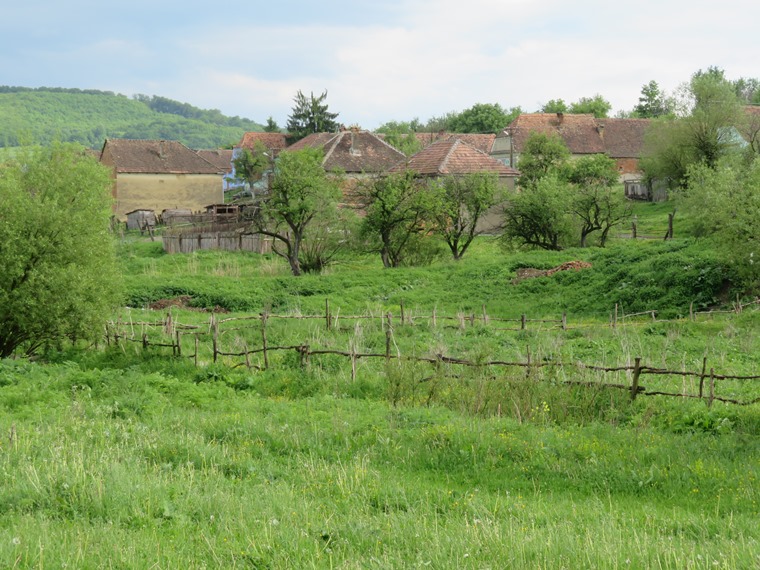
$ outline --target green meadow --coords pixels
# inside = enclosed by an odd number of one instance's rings
[[[351,254],[319,276],[289,277],[285,264],[275,257],[215,252],[167,256],[159,243],[129,234],[117,247],[124,271],[125,307],[113,316],[108,343],[50,346],[40,360],[0,360],[0,568],[543,568],[620,568],[727,569],[760,567],[760,404],[739,405],[697,398],[638,395],[602,384],[630,385],[631,370],[603,372],[580,365],[628,366],[636,359],[660,369],[749,376],[760,374],[759,315],[754,304],[739,312],[716,312],[753,298],[731,287],[731,275],[702,242],[677,234],[675,241],[616,239],[609,247],[547,252],[508,252],[484,237],[458,264],[441,258],[424,267],[384,270],[375,254]],[[212,357],[210,321],[261,315],[266,312],[269,355]],[[218,340],[223,353],[260,348],[262,341],[261,320],[223,322]],[[642,375],[646,389],[694,396],[700,379],[677,375]],[[718,380],[714,393],[748,403],[760,397],[760,380]],[[665,233],[668,207],[639,205],[639,235]],[[307,345],[313,350],[384,354],[389,341],[393,358],[349,358],[335,354],[315,354],[305,363],[296,350],[275,347]],[[591,268],[517,280],[520,268],[548,269],[568,261],[585,261]],[[167,345],[166,318],[182,335],[180,356]],[[419,360],[438,355],[466,360],[475,365]],[[488,365],[493,361],[528,362],[542,365],[531,368]]]

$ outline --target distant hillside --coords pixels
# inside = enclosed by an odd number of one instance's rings
[[[188,104],[157,96],[137,95],[131,97],[106,91],[57,88],[32,88],[0,86],[0,147],[12,147],[28,144],[47,144],[53,141],[78,142],[90,148],[100,148],[106,138],[161,139],[177,140],[192,148],[217,148],[237,143],[245,131],[263,131],[263,126],[251,120],[238,117],[227,117],[217,110],[203,110]]]

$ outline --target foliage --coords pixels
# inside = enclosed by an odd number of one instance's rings
[[[101,148],[106,138],[168,139],[177,140],[192,148],[218,148],[239,141],[245,131],[261,130],[261,125],[250,120],[237,117],[226,117],[216,110],[203,110],[162,97],[138,95],[133,98],[105,91],[47,88],[0,88],[0,123],[4,124],[0,138],[0,146],[17,146],[25,144],[49,144],[55,141],[76,142],[91,148]]]
[[[497,133],[503,129],[523,111],[518,107],[513,107],[508,111],[502,108],[498,103],[494,104],[485,104],[479,103],[457,114],[448,124],[448,130],[460,133]]]
[[[337,131],[339,125],[335,120],[339,114],[330,112],[326,103],[327,91],[315,98],[313,91],[308,98],[299,90],[294,99],[294,105],[288,119],[287,127],[289,139],[293,142],[297,141],[313,133]]]
[[[266,125],[264,127],[264,132],[279,133],[281,130],[279,126],[272,116],[270,115],[267,119]]]
[[[378,247],[384,267],[398,267],[403,264],[404,258],[412,241],[413,236],[427,232],[426,223],[431,204],[431,196],[426,187],[411,170],[375,178],[362,189],[367,207],[362,230],[363,234],[373,240],[379,241]]]
[[[520,192],[511,197],[505,209],[505,230],[503,238],[506,243],[522,245],[557,251],[569,246],[574,229],[574,224],[571,216],[572,206],[572,193],[570,185],[559,176],[557,172],[550,172],[530,185],[522,186]]]
[[[545,113],[593,114],[596,118],[606,118],[612,107],[610,103],[604,99],[601,95],[598,94],[592,97],[582,97],[577,101],[568,105],[563,99],[554,99],[550,100],[541,107],[540,112]]]
[[[534,186],[544,177],[553,171],[562,169],[571,155],[564,142],[558,135],[532,132],[528,137],[518,160],[517,167],[520,171],[519,183],[521,187]]]
[[[716,168],[711,168],[706,164],[697,164],[689,168],[687,177],[688,181],[682,201],[687,210],[696,221],[697,232],[714,239],[723,255],[734,265],[748,286],[756,286],[760,281],[760,238],[757,227],[760,216],[760,195],[757,190],[760,186],[760,159],[753,156],[748,162],[739,157],[728,157],[723,159]]]
[[[630,207],[624,197],[618,183],[618,176],[615,161],[605,155],[598,154],[583,157],[573,162],[569,170],[568,180],[576,186],[572,202],[572,211],[580,221],[580,247],[587,247],[587,237],[593,232],[601,231],[600,244],[604,248],[611,228],[625,220],[630,215]]]
[[[687,171],[691,165],[703,162],[711,168],[715,167],[720,158],[737,148],[739,132],[736,128],[741,126],[743,118],[735,91],[730,82],[725,79],[722,71],[716,68],[710,68],[706,71],[699,71],[693,75],[689,84],[682,87],[676,117],[662,119],[653,123],[646,137],[642,167],[650,179],[667,179],[672,186],[684,187],[687,182]]]
[[[460,260],[475,238],[483,230],[478,226],[483,220],[487,211],[498,203],[503,198],[498,177],[495,173],[479,172],[460,176],[446,176],[431,182],[435,198],[431,217],[435,225],[435,232],[443,237],[451,252],[453,259]]]
[[[117,279],[109,225],[111,180],[109,171],[85,153],[79,145],[58,145],[48,148],[30,148],[18,154],[14,160],[0,165],[0,302],[0,359],[19,351],[28,354],[36,352],[43,344],[69,339],[98,337],[103,323],[117,301]]]
[[[415,134],[420,126],[419,121],[416,119],[410,122],[401,122],[391,121],[384,124],[376,131],[385,135],[384,141],[398,150],[409,156],[421,150],[423,146],[421,142],[416,138]]]
[[[267,147],[259,140],[255,141],[253,151],[247,148],[241,148],[239,152],[233,160],[234,170],[236,177],[246,182],[252,187],[254,183],[260,180],[266,171],[271,169],[272,164],[272,160],[267,154]]]
[[[277,159],[271,185],[271,193],[260,202],[260,217],[257,222],[259,232],[272,237],[280,243],[272,248],[279,255],[287,260],[293,275],[298,276],[302,273],[301,264],[303,260],[301,248],[303,242],[307,237],[307,231],[318,219],[332,216],[336,208],[341,193],[338,181],[324,170],[322,166],[323,153],[320,149],[307,148],[298,151],[282,152]]]
[[[642,87],[640,99],[634,110],[635,115],[640,118],[655,118],[668,115],[673,112],[675,102],[662,91],[654,79]]]

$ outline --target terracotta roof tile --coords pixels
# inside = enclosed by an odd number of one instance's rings
[[[376,135],[367,131],[356,131],[348,130],[335,133],[314,133],[289,146],[286,151],[294,151],[309,147],[323,149],[325,156],[323,165],[326,170],[333,170],[338,169],[348,173],[377,173],[384,172],[404,159],[405,155],[385,142]]]
[[[115,168],[117,173],[144,173],[199,174],[222,174],[223,170],[206,160],[194,151],[177,141],[155,140],[107,139],[104,144],[100,161]]]
[[[394,167],[390,172],[399,172],[405,170],[411,170],[423,176],[458,175],[479,172],[494,172],[501,176],[519,176],[518,171],[506,166],[500,161],[479,150],[457,138],[449,138],[435,142],[412,156],[406,161]]]
[[[228,173],[232,171],[232,165],[231,163],[233,154],[233,150],[221,149],[216,150],[199,150],[197,151],[200,156],[209,162],[213,164],[223,172]]]
[[[288,146],[286,139],[286,135],[282,133],[256,132],[246,132],[237,147],[246,148],[252,151],[257,140],[269,149],[278,152],[284,149]]]
[[[453,138],[459,139],[487,154],[491,152],[496,135],[494,134],[454,133],[443,131],[437,132],[418,132],[414,133],[416,138],[424,147],[440,140],[447,140]]]

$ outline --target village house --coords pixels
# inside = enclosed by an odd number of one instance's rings
[[[113,211],[117,218],[124,220],[127,213],[140,209],[146,209],[160,212],[166,209],[184,208],[194,211],[202,210],[206,205],[223,202],[223,170],[201,157],[198,153],[176,141],[154,140],[106,139],[100,155],[100,162],[112,169],[114,183],[112,192],[114,200]]]
[[[644,144],[644,135],[650,123],[648,119],[597,118],[590,114],[534,113],[520,115],[495,138],[491,155],[509,166],[519,166],[519,156],[532,132],[560,136],[574,158],[596,154],[605,154],[615,160],[620,179],[625,186],[627,195],[634,197],[648,197],[648,189],[643,181],[643,175],[639,166]]]
[[[474,173],[489,172],[497,175],[500,183],[508,190],[515,190],[515,180],[519,175],[518,171],[458,138],[452,137],[438,140],[394,167],[390,170],[391,174],[410,170],[420,177],[429,179],[450,176],[461,176]],[[501,226],[502,222],[499,205],[487,213],[478,225],[478,232],[488,233],[496,230]]]
[[[198,150],[197,153],[203,158],[220,169],[223,173],[222,182],[223,180],[223,190],[226,191],[234,185],[234,177],[232,161],[233,153],[233,149],[216,149],[214,150]]]

